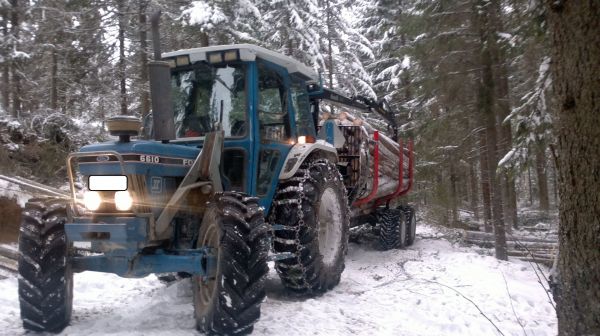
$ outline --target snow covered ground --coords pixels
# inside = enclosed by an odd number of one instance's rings
[[[469,335],[501,335],[495,326],[505,335],[557,335],[557,323],[554,310],[531,265],[521,261],[502,262],[449,243],[436,228],[420,225],[417,240],[410,249],[381,252],[366,244],[351,244],[341,282],[335,289],[317,298],[303,299],[286,293],[273,270],[269,276],[267,298],[262,307],[262,317],[255,327],[254,335]],[[124,279],[108,274],[86,272],[75,276],[74,314],[71,326],[64,330],[63,335],[195,335],[190,283],[186,279],[167,286],[152,276],[142,279]],[[16,277],[0,280],[0,335],[17,335],[25,333],[20,324]]]

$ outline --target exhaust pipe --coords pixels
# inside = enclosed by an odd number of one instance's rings
[[[175,133],[174,116],[172,104],[172,100],[170,78],[170,67],[168,62],[161,61],[160,39],[159,30],[159,21],[161,12],[160,10],[151,15],[151,27],[153,40],[154,54],[154,60],[149,62],[148,66],[149,70],[150,90],[152,108],[153,130],[154,140],[167,142],[176,138]]]

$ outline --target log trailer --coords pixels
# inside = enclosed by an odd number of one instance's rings
[[[59,197],[32,199],[25,205],[19,240],[19,295],[22,321],[26,330],[58,332],[69,324],[72,310],[74,272],[90,271],[109,272],[124,277],[143,277],[149,274],[179,273],[192,277],[194,314],[198,330],[211,334],[242,334],[251,332],[260,315],[268,269],[267,260],[272,260],[284,286],[293,291],[309,294],[325,292],[338,284],[344,267],[350,227],[369,223],[379,228],[380,243],[385,249],[398,248],[414,243],[416,219],[412,208],[397,201],[411,189],[413,173],[412,141],[398,143],[356,119],[350,126],[333,118],[319,122],[319,111],[324,104],[336,105],[339,109],[381,113],[395,127],[394,117],[383,105],[365,98],[349,98],[324,87],[312,69],[287,56],[250,44],[215,46],[160,53],[158,37],[158,15],[152,18],[155,41],[155,60],[149,64],[153,115],[150,123],[126,115],[107,119],[107,128],[118,140],[84,146],[67,160],[71,192],[67,201]],[[153,139],[131,139],[143,133]]]

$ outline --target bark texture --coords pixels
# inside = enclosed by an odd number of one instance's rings
[[[560,335],[600,335],[600,58],[600,2],[596,0],[578,1],[563,1],[547,0],[546,4],[552,43],[552,73],[557,115],[555,128],[558,136],[558,167],[560,208],[559,246],[560,254],[558,262],[559,280],[556,301]]]

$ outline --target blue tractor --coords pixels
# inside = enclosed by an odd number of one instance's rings
[[[115,117],[107,120],[107,128],[118,140],[86,146],[69,156],[67,164],[72,193],[69,202],[59,199],[31,199],[24,209],[20,238],[19,291],[22,321],[27,330],[60,331],[69,323],[72,309],[73,273],[87,271],[109,272],[125,277],[143,277],[153,273],[191,276],[195,317],[198,330],[211,334],[241,334],[251,332],[260,315],[260,305],[264,299],[268,260],[275,260],[275,267],[285,287],[301,293],[321,293],[338,285],[343,270],[350,226],[366,222],[380,222],[381,242],[388,248],[403,246],[414,239],[414,213],[409,207],[389,208],[390,201],[409,189],[404,184],[407,163],[401,161],[409,151],[401,147],[398,181],[392,190],[378,190],[379,141],[360,126],[345,126],[328,119],[318,126],[319,102],[326,101],[348,108],[385,111],[373,101],[347,98],[323,87],[311,69],[291,58],[254,45],[229,45],[198,48],[161,54],[155,40],[155,60],[149,65],[153,114],[151,122],[144,123],[133,117]],[[85,186],[82,193],[76,189],[78,180]],[[159,36],[154,16],[154,37]],[[410,154],[409,171],[412,180],[412,158]]]

